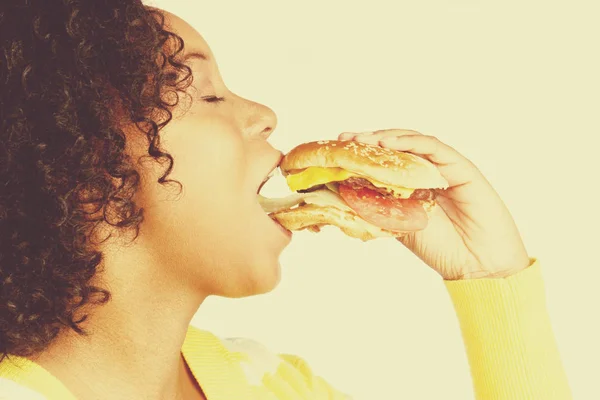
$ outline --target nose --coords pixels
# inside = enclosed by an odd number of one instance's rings
[[[246,118],[244,131],[246,131],[248,135],[254,138],[262,138],[267,139],[272,134],[276,127],[277,123],[277,117],[274,111],[270,108],[268,106],[250,101],[248,101],[249,105],[248,110],[249,111]]]

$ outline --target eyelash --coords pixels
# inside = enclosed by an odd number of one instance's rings
[[[202,100],[209,103],[217,103],[225,101],[225,98],[223,97],[211,96],[205,96],[207,97],[202,97]]]

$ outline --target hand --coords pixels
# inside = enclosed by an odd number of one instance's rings
[[[437,206],[430,212],[428,225],[424,230],[410,233],[397,239],[445,279],[450,280],[476,278],[494,278],[507,277],[528,267],[530,260],[515,223],[509,211],[497,193],[475,165],[455,150],[432,136],[426,136],[411,130],[388,129],[367,133],[342,133],[338,140],[349,140],[376,145],[394,150],[409,152],[427,159],[434,164],[449,183],[449,188],[445,190],[437,189]]]

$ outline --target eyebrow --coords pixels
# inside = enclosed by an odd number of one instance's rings
[[[204,54],[200,52],[189,52],[184,56],[183,61],[186,61],[190,59],[199,59],[207,61],[208,59],[208,57]]]

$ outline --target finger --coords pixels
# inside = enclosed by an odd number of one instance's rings
[[[408,135],[388,137],[381,139],[378,144],[382,146],[393,150],[409,152],[421,156],[438,165],[447,165],[456,164],[464,162],[468,162],[468,160],[454,149],[433,136],[419,134],[417,135]]]
[[[347,140],[351,140],[355,138],[355,137],[359,137],[373,134],[373,131],[367,131],[363,132],[345,132],[341,133],[338,137],[338,140],[343,140],[341,141]]]
[[[400,136],[411,135],[421,135],[423,134],[419,132],[414,130],[404,129],[385,129],[381,130],[377,130],[373,132],[373,134],[382,137]]]
[[[356,136],[356,133],[348,132],[343,132],[345,133],[341,133],[338,137],[338,140],[344,141],[351,140]]]
[[[351,140],[355,138],[363,138],[363,140],[370,140],[371,136],[375,141],[377,137],[378,138],[405,135],[412,135],[416,134],[420,135],[421,133],[413,130],[399,129],[383,129],[385,130],[380,130],[360,132],[345,132],[341,133],[338,137],[339,140]]]
[[[378,145],[379,141],[385,138],[391,137],[395,137],[409,135],[423,135],[418,132],[413,130],[397,129],[386,129],[382,130],[374,131],[372,135],[354,137],[354,140],[364,143],[374,145]]]

